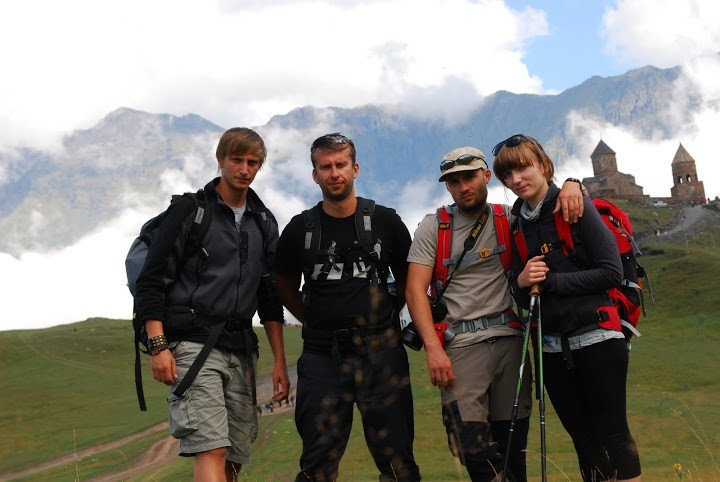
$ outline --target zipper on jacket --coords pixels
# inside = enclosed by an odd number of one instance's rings
[[[248,211],[246,209],[241,225],[241,229],[239,233],[237,233],[238,247],[238,257],[239,267],[235,293],[235,301],[233,311],[233,318],[235,318],[238,313],[239,297],[239,291],[242,283],[244,267],[248,260],[248,253],[249,249],[248,244],[248,233],[246,229],[246,224],[250,217],[247,214]]]

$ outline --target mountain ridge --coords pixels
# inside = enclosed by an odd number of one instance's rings
[[[441,158],[449,146],[474,145],[486,152],[499,140],[517,132],[529,132],[542,141],[559,167],[573,156],[586,156],[588,131],[571,123],[573,113],[616,124],[645,139],[673,137],[672,124],[665,114],[672,107],[679,119],[688,119],[701,100],[697,91],[686,92],[690,101],[679,106],[671,105],[677,83],[683,74],[680,67],[665,69],[647,66],[613,77],[594,76],[574,87],[553,95],[519,94],[501,90],[484,98],[473,108],[454,119],[424,116],[406,106],[368,105],[351,108],[303,106],[271,118],[266,124],[256,127],[268,143],[276,168],[295,170],[299,158],[306,162],[308,147],[318,127],[326,125],[352,136],[358,147],[358,159],[364,170],[360,180],[363,194],[391,206],[405,183],[437,179],[436,163],[427,161]],[[0,161],[8,165],[6,180],[0,193],[0,228],[5,234],[0,241],[0,251],[16,256],[28,250],[43,251],[68,246],[102,225],[124,207],[161,209],[172,193],[203,185],[216,167],[214,149],[223,128],[193,113],[181,116],[148,113],[122,106],[107,115],[90,128],[71,132],[64,138],[62,151],[55,153],[26,148],[16,150],[13,156],[0,153]],[[271,187],[287,198],[296,198],[308,202],[316,197],[315,186],[276,176]],[[443,190],[440,185],[430,185],[428,196],[439,196]],[[298,147],[284,147],[287,138],[302,139]]]

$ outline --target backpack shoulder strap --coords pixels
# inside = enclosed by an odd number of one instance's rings
[[[201,187],[196,193],[185,193],[181,197],[190,197],[195,202],[195,215],[190,230],[187,245],[186,254],[190,254],[201,247],[203,239],[209,228],[211,220],[211,210],[208,209],[206,196],[204,191]]]
[[[451,206],[444,206],[437,209],[436,214],[438,223],[437,238],[437,247],[433,277],[433,282],[431,285],[431,289],[433,297],[445,284],[448,278],[449,266],[445,261],[450,259],[451,254],[453,219]]]
[[[269,211],[263,210],[258,212],[253,212],[252,214],[260,231],[262,237],[263,245],[263,250],[267,255],[267,250],[269,246],[270,230],[270,226],[275,220],[274,216]]]
[[[374,212],[376,204],[374,200],[357,197],[357,205],[355,213],[355,218],[356,232],[360,243],[365,246],[373,246],[375,242],[372,231],[372,216]]]
[[[369,275],[372,283],[377,284],[381,275],[386,276],[380,265],[380,254],[376,239],[373,234],[372,225],[372,217],[374,213],[376,204],[374,200],[357,197],[357,204],[354,218],[357,236],[362,250],[369,256],[370,268]]]
[[[511,227],[511,233],[518,256],[523,265],[526,263],[529,257],[527,243],[522,232],[520,224],[520,218],[516,217]]]
[[[319,250],[321,233],[319,210],[319,206],[317,205],[302,212],[302,216],[305,228],[304,253],[304,261],[303,266],[306,273],[312,272],[315,259]]]
[[[498,248],[497,252],[500,254],[501,262],[506,273],[507,273],[512,264],[512,251],[509,247],[510,237],[510,231],[509,222],[503,205],[497,204],[493,204],[494,222],[495,231]]]
[[[562,249],[565,256],[571,259],[575,259],[575,255],[574,244],[571,229],[571,225],[563,219],[562,212],[558,210],[554,215],[556,230],[559,238],[562,243]]]

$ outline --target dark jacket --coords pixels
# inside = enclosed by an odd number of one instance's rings
[[[546,334],[562,334],[584,327],[598,326],[596,313],[599,307],[608,307],[611,311],[615,308],[607,293],[608,289],[619,285],[622,281],[622,265],[616,242],[612,234],[606,227],[591,200],[584,197],[584,215],[577,223],[571,226],[576,259],[569,259],[561,249],[554,249],[545,254],[545,262],[550,270],[542,286],[541,303],[543,329]],[[537,220],[528,222],[520,217],[520,209],[524,201],[519,198],[512,208],[526,241],[528,249],[528,259],[540,254],[540,246],[547,242],[556,247],[560,245],[553,212],[560,189],[551,183]],[[523,289],[518,287],[517,278],[525,264],[514,245],[513,268],[510,274],[511,290],[517,301],[526,309],[529,305],[529,288]],[[600,325],[606,328],[620,330],[619,321]]]
[[[165,334],[170,341],[182,340],[204,342],[209,332],[208,324],[227,321],[227,328],[217,345],[232,349],[242,349],[245,345],[242,328],[250,328],[252,318],[257,310],[262,323],[268,320],[283,321],[283,310],[276,291],[274,277],[270,271],[279,235],[278,225],[274,217],[253,190],[249,189],[240,236],[236,230],[233,210],[218,201],[219,197],[215,189],[219,179],[215,179],[205,186],[207,206],[212,212],[211,224],[201,244],[208,255],[199,250],[182,259],[194,212],[194,203],[189,199],[183,199],[170,207],[155,240],[149,249],[145,266],[137,282],[137,310],[144,321],[155,319],[163,321]],[[260,228],[260,223],[264,223],[266,236]]]

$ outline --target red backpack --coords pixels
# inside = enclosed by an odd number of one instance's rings
[[[640,336],[637,326],[641,314],[647,316],[645,308],[640,278],[646,278],[652,300],[652,292],[649,279],[645,270],[637,261],[637,257],[642,254],[634,241],[632,226],[626,213],[614,203],[605,199],[598,198],[592,200],[602,219],[615,238],[621,258],[623,269],[623,280],[621,285],[608,290],[608,294],[616,307],[621,320],[622,330],[628,341],[634,335]],[[561,212],[556,212],[555,217],[556,229],[561,242],[563,253],[570,259],[575,260],[575,253],[570,224],[563,219]],[[525,263],[528,257],[527,246],[520,230],[514,227],[513,232],[519,255]]]

